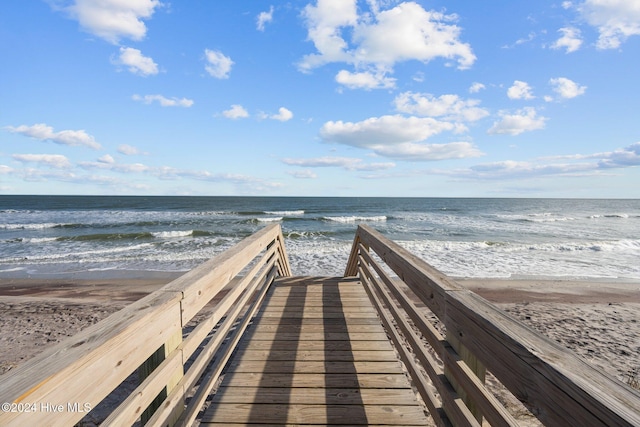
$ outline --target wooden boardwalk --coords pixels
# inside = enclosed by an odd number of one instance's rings
[[[275,282],[254,322],[244,335],[230,363],[221,386],[213,397],[213,402],[201,419],[201,425],[393,425],[428,425],[423,407],[419,405],[378,317],[362,285],[357,279],[331,278],[285,277]]]

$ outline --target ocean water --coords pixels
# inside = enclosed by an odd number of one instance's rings
[[[577,278],[640,279],[640,200],[509,199],[422,198],[138,197],[94,196],[0,196],[0,278],[27,277],[101,277],[112,275],[131,277],[187,271],[270,223],[281,222],[294,275],[343,275],[357,225],[363,223],[370,225],[448,275],[456,277],[505,278],[542,277]]]

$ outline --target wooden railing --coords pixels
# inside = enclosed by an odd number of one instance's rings
[[[94,408],[126,379],[137,372],[144,378],[140,384],[110,415],[102,425],[131,425],[141,418],[146,425],[190,425],[255,311],[276,276],[290,276],[290,269],[279,224],[274,224],[263,229],[167,285],[3,375],[0,384],[0,402],[5,402],[0,417],[0,426],[69,426],[81,420],[87,411]],[[217,295],[219,300],[213,309],[206,310],[195,328],[190,331],[184,326]],[[197,382],[198,387],[185,406],[187,394],[192,394]]]
[[[516,397],[532,410],[543,424],[559,426],[640,426],[640,393],[591,366],[563,347],[537,333],[476,294],[466,289],[370,227],[360,226],[357,231],[345,276],[360,275],[418,390],[438,425],[479,426],[484,418],[493,426],[515,426],[517,422],[484,385],[485,371],[489,371]],[[427,318],[424,308],[418,309],[415,302],[424,304],[439,320],[446,330],[444,337]],[[388,268],[384,268],[375,258],[381,259]],[[429,380],[438,391],[433,393]],[[393,278],[389,268],[398,276]]]

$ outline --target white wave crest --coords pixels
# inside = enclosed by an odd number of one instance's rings
[[[283,217],[266,217],[262,218],[257,218],[255,219],[259,222],[275,222],[282,221],[283,219]]]
[[[286,216],[297,216],[304,215],[306,211],[302,210],[286,210],[284,211],[265,211],[264,213],[269,215]]]
[[[52,228],[62,225],[57,223],[37,223],[33,224],[0,224],[0,229],[15,230],[21,229],[26,230],[34,230]]]
[[[29,243],[36,244],[52,242],[57,240],[57,238],[53,237],[49,237],[45,238],[23,238],[22,241],[24,243]]]
[[[323,217],[324,220],[342,223],[367,222],[382,222],[387,221],[387,216],[339,216],[337,217]]]
[[[193,234],[193,230],[189,230],[185,231],[171,231],[155,232],[151,233],[154,237],[159,238],[177,238],[190,236]]]

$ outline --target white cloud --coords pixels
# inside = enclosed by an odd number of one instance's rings
[[[185,98],[178,98],[174,97],[170,98],[167,98],[162,95],[157,94],[153,95],[149,95],[141,96],[136,94],[132,96],[133,100],[142,102],[146,104],[150,104],[156,102],[160,105],[164,107],[182,107],[186,108],[190,107],[194,104],[193,100]]]
[[[635,35],[640,35],[640,0],[587,0],[578,7],[583,18],[591,25],[597,28],[599,32],[599,37],[596,45],[598,49],[613,49],[617,48],[629,37]]]
[[[551,48],[556,49],[560,49],[565,48],[567,53],[575,52],[581,47],[582,43],[581,33],[579,29],[571,27],[564,27],[566,28],[561,28],[557,31],[562,33],[562,36],[551,45]]]
[[[358,17],[356,5],[356,0],[318,0],[316,6],[309,4],[305,7],[303,13],[308,29],[308,39],[312,41],[319,53],[306,55],[299,65],[301,70],[306,71],[331,62],[352,62],[351,54],[347,53],[348,45],[341,35],[342,27],[354,27],[358,21]]]
[[[395,145],[381,146],[375,147],[375,152],[380,155],[407,161],[432,161],[454,159],[459,159],[484,156],[484,154],[471,143],[467,142],[450,142],[452,143],[438,144],[410,143],[402,143]]]
[[[62,155],[52,154],[15,154],[11,157],[15,160],[25,163],[35,163],[40,164],[54,168],[61,169],[67,169],[72,167],[72,165],[68,158]]]
[[[357,69],[353,72],[343,71],[335,78],[338,82],[352,88],[363,88],[368,89],[390,87],[391,81],[386,75],[393,72],[393,67],[399,62],[414,60],[426,63],[437,58],[455,62],[460,69],[468,68],[474,63],[476,58],[469,45],[459,40],[461,30],[455,23],[457,16],[426,10],[415,2],[402,2],[392,9],[380,10],[381,2],[369,1],[371,12],[358,15],[357,0],[318,0],[315,6],[307,4],[303,13],[308,31],[308,39],[314,43],[317,53],[305,55],[299,64],[300,70],[306,72],[328,63],[341,62],[352,64]],[[349,40],[344,39],[346,34],[352,35]]]
[[[133,173],[141,173],[149,171],[151,168],[143,164],[139,163],[130,164],[118,163],[111,156],[107,155],[100,158],[94,162],[79,162],[78,165],[81,169],[90,170],[99,169],[128,174]]]
[[[378,73],[366,72],[357,72],[353,73],[346,70],[341,70],[336,76],[336,81],[350,89],[367,89],[365,90],[384,88],[391,88],[395,87],[396,79],[388,77],[383,73],[377,72]]]
[[[75,0],[66,9],[79,23],[84,30],[114,44],[118,43],[121,38],[127,38],[138,41],[144,38],[147,30],[143,20],[151,17],[157,7],[161,5],[159,0]]]
[[[205,67],[206,71],[213,77],[220,79],[225,79],[229,77],[229,74],[234,63],[230,57],[225,56],[222,52],[205,49],[205,56],[207,63]]]
[[[378,117],[373,117],[360,122],[329,121],[324,124],[320,131],[320,136],[326,141],[339,143],[359,147],[368,147],[379,144],[393,144],[405,142],[415,142],[424,140],[443,131],[452,130],[455,126],[450,123],[436,120],[431,118],[406,117],[399,115],[389,115]]]
[[[515,80],[512,86],[507,90],[507,96],[511,99],[525,99],[527,100],[535,98],[532,93],[532,89],[526,82]]]
[[[108,164],[114,164],[115,162],[115,160],[111,155],[107,154],[99,158],[98,159],[97,161],[101,163]]]
[[[553,86],[553,90],[562,98],[567,99],[574,98],[585,93],[587,87],[578,85],[577,83],[567,78],[561,77],[550,79],[549,83]]]
[[[126,66],[131,73],[143,76],[155,75],[159,73],[158,65],[149,57],[145,57],[138,49],[127,47],[120,47],[120,57],[113,63]]]
[[[287,171],[287,173],[295,178],[300,179],[315,179],[318,177],[317,176],[313,171],[309,170],[302,170],[298,171]]]
[[[530,161],[517,161],[509,160],[476,165],[462,170],[431,171],[431,173],[454,176],[470,179],[524,179],[545,176],[572,176],[576,177],[599,174],[606,170],[634,167],[640,166],[640,141],[623,148],[608,152],[596,153],[584,155],[580,154],[541,158]],[[566,162],[558,162],[563,159]],[[571,162],[578,160],[582,162]]]
[[[415,2],[404,2],[392,9],[380,12],[375,17],[376,22],[357,26],[354,31],[354,39],[357,43],[356,58],[359,62],[368,62],[390,66],[397,62],[409,60],[417,60],[428,62],[439,57],[457,61],[459,69],[467,69],[474,63],[476,58],[468,44],[459,42],[460,27],[449,23],[457,21],[457,15],[447,15],[434,11],[427,11]]]
[[[569,8],[573,7],[573,3],[570,1],[563,1],[561,6],[566,10],[567,9],[571,9]]]
[[[493,126],[488,130],[488,134],[505,134],[514,136],[529,131],[544,129],[547,118],[537,115],[536,109],[528,107],[516,112],[516,114],[509,114],[504,111],[499,112],[502,120],[494,122]]]
[[[51,126],[42,123],[29,126],[23,125],[16,127],[9,126],[5,128],[12,133],[17,133],[40,140],[49,140],[58,144],[73,146],[84,146],[95,149],[101,149],[101,145],[97,142],[96,142],[94,137],[88,134],[83,130],[66,130],[55,132]]]
[[[258,15],[257,20],[257,29],[260,31],[264,31],[265,28],[265,24],[272,22],[273,18],[274,7],[270,5],[270,8],[268,12],[262,12]]]
[[[236,104],[233,104],[229,110],[226,110],[222,113],[224,117],[232,119],[236,119],[249,117],[249,114],[245,108],[240,105]]]
[[[591,156],[594,157],[599,158],[598,166],[601,168],[619,168],[640,166],[640,142],[637,142],[622,149],[619,149],[612,152],[601,153]]]
[[[259,113],[258,116],[261,119],[269,119],[276,120],[284,122],[288,121],[293,118],[293,113],[288,109],[284,107],[280,107],[277,114],[269,114],[262,112]]]
[[[485,89],[487,87],[483,84],[478,82],[475,82],[470,86],[469,91],[471,93],[477,93],[481,90]]]
[[[135,155],[142,154],[138,148],[130,145],[124,144],[122,144],[118,146],[117,151],[122,154],[127,155]]]
[[[276,114],[269,116],[269,118],[280,121],[284,122],[289,120],[293,118],[293,114],[291,111],[284,107],[280,107],[278,111],[278,114]]]
[[[488,111],[477,106],[481,102],[475,99],[463,100],[459,96],[451,94],[442,95],[437,98],[430,94],[422,93],[405,92],[400,94],[395,98],[394,103],[397,111],[405,113],[428,117],[440,117],[446,120],[470,121],[475,121],[483,118],[489,115]]]
[[[13,172],[13,168],[10,167],[5,165],[0,165],[0,174],[8,174]]]
[[[362,159],[345,157],[319,157],[317,158],[298,159],[288,158],[282,159],[282,162],[288,165],[306,167],[340,167],[348,170],[369,171],[389,169],[395,167],[395,163],[390,162],[365,164]]]
[[[427,144],[422,142],[428,138],[444,131],[458,130],[458,126],[452,123],[437,120],[430,117],[423,118],[395,115],[391,116],[373,117],[357,123],[339,121],[335,122],[331,121],[324,124],[320,131],[320,135],[323,140],[371,150],[378,155],[412,161],[424,161],[471,157],[479,156],[483,154],[471,144],[467,142],[457,142],[445,144]]]

